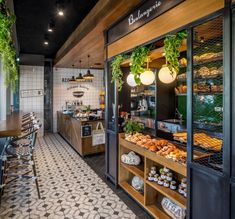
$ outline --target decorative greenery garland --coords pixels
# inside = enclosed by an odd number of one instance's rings
[[[136,47],[132,53],[131,56],[131,68],[130,66],[131,71],[134,76],[135,81],[137,85],[140,85],[141,83],[140,78],[140,74],[144,72],[146,70],[143,67],[143,66],[147,60],[149,53],[150,49],[148,47],[144,47],[144,46],[142,47]]]
[[[176,34],[172,35],[167,35],[164,41],[164,50],[165,56],[167,63],[167,65],[171,72],[174,70],[175,70],[177,74],[179,71],[179,66],[180,66],[178,58],[180,57],[180,53],[179,49],[181,45],[183,40],[187,37],[187,33],[186,31],[182,31]]]
[[[123,82],[124,84],[123,79],[123,73],[121,69],[121,64],[124,60],[125,59],[124,56],[120,55],[116,56],[114,60],[113,60],[111,64],[112,72],[112,81],[110,82],[116,82],[116,84],[118,88],[119,92],[120,91],[122,90]]]
[[[11,14],[9,10],[6,6],[6,1],[4,0],[0,0],[0,50],[1,60],[3,65],[3,69],[5,74],[5,82],[6,86],[11,86],[11,87],[14,91],[16,87],[16,82],[18,78],[18,69],[16,61],[16,53],[12,38],[12,27],[15,22],[16,18],[15,15]]]

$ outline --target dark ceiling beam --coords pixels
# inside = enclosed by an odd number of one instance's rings
[[[67,55],[75,46],[95,28],[98,26],[96,25],[102,25],[102,30],[101,32],[99,27],[99,32],[96,34],[102,34],[102,31],[105,29],[114,22],[121,16],[128,12],[131,9],[141,2],[141,0],[134,0],[130,1],[122,0],[116,1],[118,0],[100,0],[75,30],[70,36],[64,44],[59,50],[56,55],[55,60],[55,65],[63,59],[63,57]],[[103,50],[103,48],[99,49]]]

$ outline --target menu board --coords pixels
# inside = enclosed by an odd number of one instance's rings
[[[84,137],[90,137],[92,134],[92,125],[88,124],[83,124],[85,125],[81,126],[81,136]]]

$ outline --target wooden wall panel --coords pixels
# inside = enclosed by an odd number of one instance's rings
[[[101,63],[101,66],[93,66],[99,68],[103,68],[104,58],[104,36],[103,31],[120,17],[122,16],[141,2],[141,0],[134,0],[130,1],[122,0],[117,1],[113,0],[100,0],[87,16],[71,35],[57,53],[55,60],[55,67],[71,67],[74,63],[75,67],[79,67],[79,60],[82,59],[82,68],[88,68],[87,59],[87,55],[90,54],[90,65],[94,65],[94,63]]]
[[[153,20],[140,28],[134,31],[128,35],[120,39],[112,44],[108,46],[108,58],[110,58],[125,51],[129,50],[137,46],[154,39],[176,29],[181,27],[212,13],[224,7],[224,0],[186,0],[186,1]]]

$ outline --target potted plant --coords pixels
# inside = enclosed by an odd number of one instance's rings
[[[141,123],[131,120],[129,120],[126,124],[124,128],[125,134],[125,135],[129,135],[137,133],[142,132],[144,128],[144,125]]]

